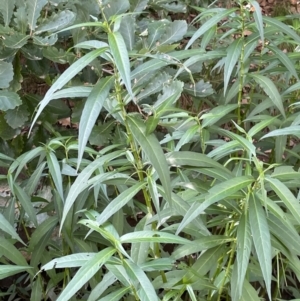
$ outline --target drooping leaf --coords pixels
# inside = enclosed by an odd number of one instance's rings
[[[292,75],[297,79],[298,79],[298,75],[293,62],[290,59],[283,51],[279,49],[275,46],[272,46],[268,45],[268,47],[276,56],[287,69],[291,74]]]
[[[272,189],[278,196],[282,201],[286,207],[290,210],[291,213],[297,221],[300,226],[300,205],[298,201],[293,194],[286,186],[286,185],[279,180],[269,176],[266,176],[265,179],[270,185]]]
[[[137,116],[128,115],[127,118],[128,123],[134,137],[137,141],[147,156],[156,171],[163,186],[165,190],[167,200],[171,205],[171,191],[170,176],[168,167],[166,159],[162,149],[157,139],[154,134],[146,135],[146,130],[145,125]]]
[[[106,163],[115,158],[124,154],[124,150],[120,150],[118,151],[112,152],[106,155],[102,156],[95,160],[86,167],[81,172],[77,177],[70,189],[66,199],[64,205],[63,213],[61,221],[61,228],[69,211],[79,194],[91,184],[88,184],[88,181],[94,171],[100,166]]]
[[[129,260],[123,260],[125,269],[127,272],[129,277],[133,280],[133,284],[135,287],[138,293],[138,295],[141,301],[157,301],[159,300],[157,295],[150,280],[149,279],[142,269],[137,265]]]
[[[13,183],[13,192],[23,208],[28,215],[30,219],[34,224],[37,228],[38,225],[36,213],[34,209],[33,205],[29,197],[24,191],[17,183]]]
[[[187,49],[202,35],[213,26],[219,22],[221,20],[232,13],[236,11],[236,8],[231,8],[233,9],[224,9],[223,12],[220,12],[214,16],[208,19],[193,35],[186,46],[185,50],[186,49]]]
[[[110,259],[110,258],[116,251],[113,247],[109,247],[98,253],[85,263],[82,266],[64,289],[57,299],[57,301],[65,301],[70,299],[82,286],[94,276],[106,261]]]
[[[145,183],[137,183],[120,194],[111,202],[107,205],[101,214],[96,219],[96,220],[100,225],[107,221],[111,216],[119,210],[131,200],[145,185]]]
[[[48,104],[51,100],[54,93],[55,92],[60,89],[70,80],[85,67],[92,61],[107,50],[106,48],[100,48],[102,49],[97,49],[92,51],[81,58],[70,66],[59,78],[51,87],[47,92],[44,98],[39,105],[38,111],[37,112],[32,123],[30,130],[31,131],[33,126],[37,120],[43,110]]]
[[[269,229],[267,221],[264,210],[261,205],[259,201],[256,199],[254,194],[251,194],[249,201],[249,219],[251,231],[252,236],[256,252],[260,266],[264,279],[269,297],[271,300],[271,288],[272,266],[272,262],[271,241]]]
[[[195,202],[190,208],[184,217],[176,232],[177,235],[187,225],[192,221],[209,206],[218,201],[223,200],[228,197],[240,190],[253,183],[254,179],[252,176],[243,176],[230,179],[221,183],[217,184],[210,189],[207,194],[203,203]]]
[[[108,35],[108,39],[111,52],[114,58],[114,61],[116,65],[118,71],[126,87],[128,92],[133,99],[133,94],[131,86],[130,64],[129,59],[127,48],[123,38],[120,32],[115,32],[113,33],[109,33]]]
[[[26,0],[27,15],[29,27],[31,31],[31,32],[35,31],[37,21],[43,8],[48,2],[47,0]]]
[[[25,245],[25,244],[13,227],[2,214],[1,212],[0,214],[0,229],[4,232],[10,235],[13,239],[17,239],[17,240]]]
[[[17,265],[23,266],[27,266],[28,264],[25,259],[21,252],[11,243],[10,244],[9,240],[2,237],[0,237],[0,254],[5,256],[6,258],[12,262]]]
[[[86,100],[85,105],[83,111],[81,115],[79,126],[78,149],[78,156],[77,169],[79,168],[84,151],[84,149],[94,126],[103,106],[103,104],[108,96],[109,92],[114,80],[114,77],[105,77],[99,81],[94,87]]]
[[[285,117],[285,112],[282,99],[279,93],[277,88],[273,82],[268,78],[265,76],[258,74],[257,74],[252,73],[248,75],[250,76],[255,80],[257,84],[261,86],[265,93],[269,96],[273,103],[284,117]]]
[[[201,115],[200,120],[202,120],[202,127],[208,127],[214,124],[218,121],[224,116],[231,112],[232,111],[237,108],[238,105],[236,104],[230,104],[228,105],[220,105],[214,108],[207,113],[203,113],[205,114]]]
[[[1,280],[10,276],[20,273],[29,269],[31,267],[26,266],[22,266],[8,265],[1,265],[0,274],[0,280]]]
[[[123,235],[120,239],[121,243],[127,243],[148,242],[169,243],[180,244],[192,244],[194,243],[186,239],[170,233],[164,232],[145,230],[143,231],[137,231]]]
[[[263,139],[270,137],[277,137],[282,136],[293,135],[297,137],[300,137],[300,126],[298,125],[293,125],[295,126],[291,126],[284,128],[275,130],[268,133],[262,137],[260,138]]]

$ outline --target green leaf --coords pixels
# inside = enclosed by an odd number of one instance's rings
[[[135,19],[133,16],[129,15],[126,15],[122,17],[121,23],[119,31],[123,37],[123,38],[128,50],[130,51],[134,48],[135,42]]]
[[[164,154],[159,142],[154,134],[147,135],[145,134],[146,130],[145,125],[141,120],[134,116],[128,114],[127,121],[134,137],[135,138],[150,161],[157,173],[165,191],[166,197],[170,205],[172,203],[171,198],[171,184],[169,170],[167,162]]]
[[[76,199],[81,192],[89,186],[86,186],[89,179],[94,171],[99,167],[113,159],[124,154],[124,150],[119,150],[100,157],[100,158],[96,159],[85,168],[82,171],[77,177],[70,189],[70,190],[65,201],[61,222],[60,231],[61,229],[63,224],[65,220],[67,215]]]
[[[278,117],[267,116],[267,118],[258,123],[251,127],[249,131],[248,130],[248,134],[251,138],[252,137],[266,128],[273,123],[276,122],[277,118]],[[247,122],[247,119],[244,121]]]
[[[19,185],[15,182],[13,184],[13,192],[21,204],[27,214],[28,214],[30,221],[32,221],[36,227],[38,226],[36,213],[34,209],[33,205],[29,197]]]
[[[277,237],[278,240],[283,243],[284,246],[291,252],[299,256],[300,254],[300,238],[295,228],[287,218],[285,217],[286,220],[277,218],[277,217],[272,214],[268,214],[268,222],[270,230],[270,231],[273,235]]]
[[[100,270],[103,264],[105,264],[116,251],[113,247],[108,247],[98,253],[91,259],[84,264],[82,266],[73,277],[66,287],[64,289],[57,299],[57,301],[67,301],[88,281]]]
[[[270,137],[274,137],[281,136],[293,135],[299,138],[300,136],[300,127],[299,125],[295,125],[293,126],[288,126],[290,127],[275,130],[268,133],[262,137],[260,138],[263,139]]]
[[[287,25],[282,22],[281,22],[275,18],[264,16],[262,20],[273,28],[276,28],[278,32],[282,32],[291,37],[295,42],[300,43],[300,38],[298,34]]]
[[[66,268],[82,267],[85,264],[92,259],[98,254],[94,253],[90,252],[92,253],[79,253],[68,255],[58,258],[56,258],[52,260],[46,264],[41,267],[40,271],[45,271],[53,269]]]
[[[63,10],[65,11],[61,11],[57,14],[53,14],[50,18],[47,18],[47,21],[42,24],[36,29],[35,34],[39,34],[43,32],[54,32],[64,28],[75,20],[75,15],[72,11],[68,10]]]
[[[100,301],[116,301],[121,300],[124,295],[130,291],[130,287],[124,287],[126,288],[121,288],[109,294],[102,298],[98,299]]]
[[[200,120],[202,120],[202,128],[208,127],[214,124],[232,111],[236,109],[238,105],[236,104],[230,104],[228,105],[219,105],[208,112],[201,115]]]
[[[201,251],[210,249],[220,245],[228,243],[234,239],[232,238],[221,235],[209,235],[195,240],[189,245],[184,245],[179,247],[172,253],[171,257],[176,260],[180,260],[179,259],[189,255],[197,253]]]
[[[98,117],[101,111],[103,104],[108,96],[109,92],[114,80],[114,77],[105,77],[96,84],[92,90],[85,103],[83,111],[81,115],[79,126],[78,149],[78,154],[77,169],[79,168],[84,151],[87,142]]]
[[[260,266],[265,282],[268,295],[271,300],[271,288],[272,266],[272,262],[271,241],[269,229],[267,221],[264,210],[261,205],[256,199],[253,193],[249,200],[249,219],[251,231],[252,236],[256,252]]]
[[[43,8],[48,2],[47,0],[24,0],[26,1],[27,13],[28,22],[31,32],[35,31],[36,27],[37,19],[39,18],[41,11]]]
[[[16,33],[10,36],[6,36],[4,41],[3,42],[4,45],[9,48],[18,49],[22,48],[27,42],[30,37],[30,36],[23,34],[20,33]]]
[[[13,109],[18,106],[22,103],[22,101],[17,93],[13,92],[5,91],[0,91],[0,110],[5,111],[12,109]]]
[[[25,34],[27,29],[27,19],[26,10],[26,6],[20,6],[22,7],[18,7],[14,14],[15,16],[14,20],[17,28],[20,33]]]
[[[244,43],[244,39],[242,38],[238,38],[226,49],[227,53],[226,60],[225,58],[224,75],[224,96],[226,93],[227,89],[232,72],[238,61],[239,60],[242,49]]]
[[[217,184],[210,189],[209,190],[204,202],[199,204],[197,201],[192,205],[184,217],[176,232],[178,235],[185,226],[186,226],[208,207],[216,202],[224,199],[239,191],[254,182],[254,178],[251,176],[242,176],[230,179],[221,183]]]
[[[175,20],[175,21],[167,23],[164,29],[164,33],[159,40],[159,46],[166,44],[171,44],[178,41],[181,41],[186,33],[188,28],[185,20]]]
[[[49,170],[49,172],[57,190],[60,197],[62,201],[64,201],[63,186],[61,171],[56,155],[51,151],[47,154],[47,163]]]
[[[70,80],[92,61],[107,50],[107,48],[100,48],[102,49],[97,49],[92,51],[81,58],[70,66],[59,78],[51,87],[47,92],[43,100],[40,102],[38,110],[35,116],[31,125],[30,131],[31,131],[33,126],[37,120],[43,110],[51,100],[54,93],[55,92],[60,89]]]
[[[159,300],[154,289],[152,284],[147,276],[139,266],[129,260],[124,260],[124,266],[129,277],[133,280],[133,284],[135,287],[137,291],[140,300],[143,301],[157,301]],[[135,284],[139,282],[139,285]]]
[[[290,59],[283,51],[279,49],[275,46],[272,46],[268,45],[267,47],[275,54],[276,58],[280,60],[280,61],[295,78],[299,80],[298,75],[293,62]]]
[[[179,81],[172,81],[170,84],[163,87],[163,93],[158,96],[157,100],[153,105],[153,110],[157,113],[154,115],[159,116],[163,115],[164,112],[176,102],[181,95],[183,88],[183,82]]]
[[[18,107],[12,110],[12,109],[6,111],[5,118],[5,119],[10,126],[11,127],[14,129],[18,128],[24,125],[27,120],[28,120],[29,114],[28,109],[27,111],[26,107],[21,105],[21,106]]]
[[[0,237],[0,252],[1,256],[4,256],[9,260],[15,264],[18,265],[24,266],[28,266],[28,265],[24,257],[18,249],[11,243],[7,239]],[[1,267],[0,271],[2,269],[2,265]]]
[[[254,7],[254,18],[257,25],[257,26],[260,36],[262,43],[263,45],[264,43],[264,26],[263,22],[262,11],[260,6],[258,2],[254,0],[249,0],[250,4]]]
[[[268,78],[265,76],[258,74],[250,73],[252,74],[247,74],[255,80],[257,84],[261,86],[267,95],[269,96],[273,103],[284,117],[285,119],[285,112],[282,100],[277,88],[273,82]]]
[[[0,12],[2,15],[4,21],[4,25],[7,27],[9,25],[11,18],[12,17],[15,5],[16,0],[2,0],[1,3],[0,8]]]
[[[17,233],[12,225],[8,222],[4,216],[0,213],[0,229],[4,232],[10,235],[13,239],[17,239],[17,240],[25,245],[24,241],[21,239]]]
[[[244,280],[249,265],[249,261],[251,250],[252,243],[249,219],[248,215],[244,213],[241,217],[239,223],[237,231],[237,253],[236,257],[237,271],[237,284],[236,282],[237,290],[237,301],[241,298]]]
[[[134,98],[131,86],[130,64],[127,50],[126,45],[122,36],[120,32],[116,32],[112,33],[108,33],[108,39],[111,52],[114,58],[114,62],[121,77],[126,87],[128,92],[132,98],[133,99]]]
[[[299,226],[300,224],[300,205],[298,201],[290,190],[280,181],[269,176],[266,176],[265,179],[270,185],[272,189],[282,201],[287,208],[288,208],[298,223]]]
[[[199,153],[188,151],[183,151],[177,152],[173,151],[175,152],[170,152],[166,154],[166,158],[167,162],[170,166],[181,166],[202,167],[215,168],[221,170],[223,173],[228,174],[228,178],[231,178],[232,176],[231,172],[221,164],[210,158],[207,155]]]
[[[120,194],[111,202],[107,205],[100,215],[100,216],[97,217],[96,221],[101,225],[105,222],[115,213],[128,203],[140,190],[144,188],[145,184],[146,183],[138,183],[133,186],[125,190]]]
[[[148,242],[167,243],[178,244],[192,244],[194,243],[186,239],[170,233],[159,231],[155,231],[145,230],[143,231],[137,231],[123,235],[120,239],[121,244],[122,243],[127,243]]]
[[[202,35],[212,27],[224,18],[226,17],[237,10],[236,8],[231,8],[233,9],[224,9],[221,13],[220,11],[214,16],[210,18],[203,24],[201,26],[193,35],[186,46],[185,49],[187,49]]]
[[[29,269],[31,267],[26,266],[22,266],[8,265],[1,265],[0,274],[0,280],[1,280],[8,277],[19,273],[25,271]]]
[[[4,61],[0,61],[0,89],[7,88],[9,87],[9,84],[13,79],[14,74],[13,67],[12,63],[9,63]],[[5,108],[4,104],[3,106],[3,101],[4,100],[0,99],[0,110],[4,110],[3,107]],[[7,93],[9,95],[8,93],[12,93],[11,92],[1,91],[0,95],[0,97],[3,92]],[[5,105],[8,106],[8,104]]]
[[[257,291],[256,291],[250,283],[245,279],[243,286],[242,296],[240,300],[241,301],[260,301],[261,299],[258,295]]]

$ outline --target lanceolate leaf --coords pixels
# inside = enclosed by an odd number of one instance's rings
[[[262,137],[261,139],[264,139],[268,137],[275,137],[280,136],[293,135],[297,137],[300,137],[300,126],[298,125],[293,125],[295,126],[290,126],[286,128],[278,129],[270,132]]]
[[[268,295],[271,300],[271,286],[272,266],[272,262],[271,241],[270,234],[267,221],[264,210],[258,200],[256,200],[255,195],[251,194],[249,201],[249,219],[253,241],[260,266],[265,282]]]
[[[258,2],[254,0],[249,0],[250,4],[254,7],[254,18],[257,25],[257,26],[260,36],[262,43],[263,45],[264,43],[264,26],[262,16],[262,11],[260,6]]]
[[[100,157],[100,158],[96,159],[85,168],[82,171],[78,176],[71,187],[67,197],[65,201],[61,223],[60,229],[61,231],[62,226],[69,211],[79,194],[85,189],[87,188],[86,185],[93,172],[100,166],[121,155],[124,154],[124,150],[119,150]]]
[[[209,206],[216,202],[224,199],[231,196],[231,195],[244,188],[253,182],[254,178],[250,176],[243,176],[239,177],[233,178],[219,184],[217,184],[209,190],[204,202],[203,203],[195,202],[190,208],[184,217],[176,232],[177,235],[181,230],[192,221]]]
[[[233,70],[240,56],[242,49],[244,41],[242,38],[239,38],[234,41],[227,49],[227,55],[225,60],[224,73],[224,96],[226,93],[227,89],[230,78]]]
[[[111,87],[113,83],[114,77],[106,77],[102,79],[95,85],[87,99],[81,116],[79,125],[78,152],[78,156],[77,169],[79,168],[84,151],[84,149],[97,119],[101,111],[103,104],[107,97],[109,93]]]
[[[279,49],[275,46],[272,46],[268,45],[268,47],[276,56],[281,62],[296,79],[298,79],[298,75],[293,62],[290,59],[283,51]]]
[[[141,268],[137,265],[129,260],[125,260],[124,262],[124,266],[128,275],[133,281],[135,285],[136,290],[138,290],[138,294],[141,301],[158,301],[158,298],[152,284],[147,276]],[[137,286],[136,283],[140,283]]]
[[[236,286],[237,284],[237,293],[238,297],[237,300],[239,300],[242,294],[243,285],[245,277],[249,263],[249,261],[251,250],[252,241],[251,236],[249,220],[248,214],[244,213],[241,217],[240,221],[239,222],[237,233],[237,258],[236,256],[237,272],[238,276]]]
[[[130,65],[129,58],[127,50],[126,45],[122,36],[119,32],[115,32],[113,33],[109,33],[108,35],[108,39],[111,52],[114,58],[114,61],[122,79],[126,87],[128,92],[131,96],[133,99],[133,94],[131,86],[130,73]]]
[[[36,27],[37,19],[39,18],[41,11],[43,8],[48,2],[47,0],[28,0],[26,1],[27,13],[28,21],[30,30],[33,31],[34,31]]]
[[[82,286],[94,276],[106,261],[110,259],[110,257],[114,254],[116,250],[112,247],[108,247],[97,254],[90,260],[85,263],[82,266],[68,284],[58,298],[57,301],[65,301],[70,299]]]
[[[197,39],[213,26],[219,22],[221,20],[235,11],[236,11],[236,8],[232,8],[234,9],[227,9],[220,13],[218,13],[214,16],[208,19],[193,35],[189,41],[185,49],[188,49],[194,42]]]
[[[4,216],[0,213],[0,229],[4,232],[8,234],[14,239],[16,239],[25,245],[25,244],[21,238],[19,236],[12,225],[6,220]]]
[[[171,184],[169,170],[167,162],[161,146],[160,146],[159,142],[154,134],[146,135],[146,128],[144,123],[138,118],[128,114],[127,119],[128,123],[134,137],[137,141],[147,156],[157,173],[165,191],[166,196],[169,203],[171,203]]]
[[[138,183],[133,186],[129,188],[116,197],[113,201],[108,204],[98,218],[96,219],[99,224],[100,225],[107,221],[112,215],[118,211],[124,206],[144,187],[146,183]]]
[[[269,176],[266,176],[265,179],[270,185],[272,189],[278,196],[282,201],[284,204],[290,211],[297,221],[299,226],[300,224],[300,205],[298,201],[293,194],[282,182],[277,179],[273,178]]]
[[[8,265],[1,265],[0,274],[0,280],[16,274],[27,270],[31,267],[26,266],[22,266]]]
[[[101,48],[92,51],[81,58],[70,66],[59,78],[51,87],[47,92],[44,98],[39,105],[39,107],[34,119],[31,125],[30,131],[37,120],[39,116],[43,110],[51,100],[54,93],[56,91],[60,89],[70,80],[92,61],[107,50],[107,48]]]
[[[258,74],[250,73],[252,74],[248,76],[250,76],[255,80],[257,84],[261,86],[264,91],[270,98],[274,104],[283,116],[285,117],[285,111],[284,109],[282,100],[280,95],[275,85],[270,79],[265,76]]]

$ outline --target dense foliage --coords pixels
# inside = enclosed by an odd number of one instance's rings
[[[10,194],[1,204],[0,219],[0,296],[5,300],[110,300],[215,300],[295,300],[299,298],[300,264],[300,214],[299,171],[300,157],[299,79],[300,59],[297,15],[275,17],[263,16],[256,0],[235,2],[230,9],[203,1],[139,0],[25,0],[2,0],[0,7],[0,166],[8,170],[1,178],[9,186]]]

